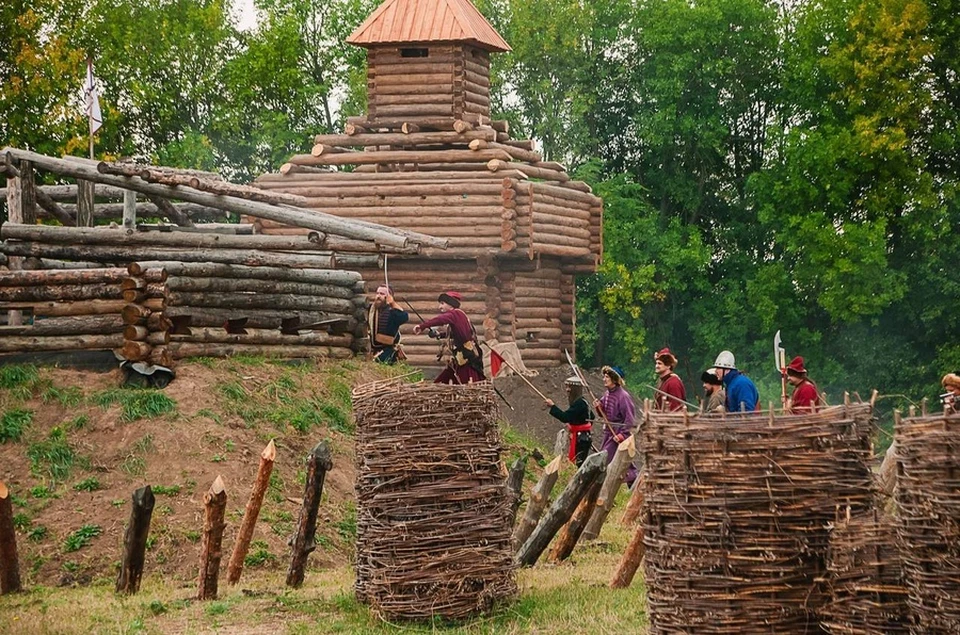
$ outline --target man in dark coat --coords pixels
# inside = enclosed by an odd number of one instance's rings
[[[402,353],[400,349],[400,337],[399,328],[410,319],[408,313],[400,308],[394,299],[392,289],[384,285],[378,287],[376,296],[370,308],[368,315],[368,329],[373,359],[380,363],[387,364],[394,364]]]
[[[568,399],[568,409],[562,410],[550,399],[546,400],[550,415],[566,424],[570,436],[569,441],[568,459],[580,467],[590,452],[592,445],[592,426],[591,422],[592,414],[588,403],[583,396],[583,385],[578,376],[568,378],[565,382],[565,387]]]
[[[478,340],[473,326],[469,318],[461,309],[462,295],[454,290],[439,294],[438,300],[440,314],[414,327],[414,333],[419,334],[425,331],[432,333],[434,327],[446,327],[446,335],[452,354],[447,366],[435,379],[435,383],[444,383],[465,384],[484,380],[483,362]]]

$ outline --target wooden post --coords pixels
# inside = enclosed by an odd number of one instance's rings
[[[642,481],[640,476],[638,476],[631,491],[631,495],[626,506],[620,521],[621,526],[626,527],[631,527],[639,515],[643,500]]]
[[[511,467],[507,481],[507,487],[512,497],[512,504],[509,522],[509,526],[513,528],[522,499],[522,492],[526,461],[528,457],[524,455],[516,460]]]
[[[571,517],[575,508],[594,483],[604,477],[606,470],[606,452],[598,452],[588,457],[560,495],[540,521],[530,536],[518,551],[515,557],[516,563],[521,566],[532,566],[537,560],[557,532]]]
[[[93,227],[94,198],[94,182],[85,180],[78,179],[77,208],[77,214],[76,227]]]
[[[531,490],[525,512],[520,522],[516,527],[512,538],[514,549],[518,549],[528,538],[536,526],[549,499],[550,494],[558,479],[560,467],[564,458],[561,454],[547,465],[539,481]]]
[[[609,585],[613,589],[619,589],[629,587],[638,569],[645,552],[645,548],[643,540],[644,534],[644,529],[641,523],[635,529],[633,536],[624,553]]]
[[[248,552],[254,529],[268,485],[276,456],[276,448],[272,439],[261,453],[259,467],[255,483],[246,507],[242,523],[234,549],[228,567],[228,584],[235,585],[240,579],[245,558]]]
[[[19,169],[15,168],[7,173],[7,222],[11,224],[22,223],[24,218],[21,181],[20,176],[10,177],[12,173],[20,174]],[[7,313],[7,326],[22,326],[22,311],[13,310]],[[19,257],[8,257],[8,270],[16,271],[21,269],[23,259]],[[13,166],[9,153],[3,158]]]
[[[136,200],[137,196],[135,191],[129,190],[124,190],[123,197],[123,203],[122,224],[124,229],[132,230],[136,228]]]
[[[205,515],[201,551],[201,562],[197,600],[217,599],[219,569],[222,555],[221,547],[225,524],[224,520],[227,497],[222,477],[218,475],[208,492],[204,495]]]
[[[315,535],[317,515],[326,473],[331,470],[333,466],[330,449],[326,441],[319,443],[312,451],[308,458],[306,483],[304,497],[292,550],[292,557],[286,581],[286,585],[297,588],[302,585],[308,556],[315,548]]]
[[[35,182],[35,175],[31,161],[22,160],[19,162],[21,209],[22,217],[20,221],[24,224],[33,225],[37,222],[37,196]]]
[[[598,497],[596,506],[583,532],[583,539],[588,540],[597,539],[601,528],[612,508],[626,473],[632,463],[635,453],[634,435],[630,435],[627,439],[620,443],[613,459],[608,467],[607,473]]]
[[[146,545],[155,503],[155,497],[150,486],[148,485],[134,491],[132,498],[132,503],[130,519],[124,535],[124,554],[121,568],[116,585],[116,593],[134,594],[138,592],[143,572]]]
[[[570,520],[560,531],[549,556],[550,562],[559,563],[568,558],[571,554],[584,531],[596,508],[599,495],[604,483],[597,479],[593,484],[578,505],[576,510]]]
[[[12,502],[6,485],[0,480],[0,595],[17,592],[21,589],[15,530],[13,520]]]

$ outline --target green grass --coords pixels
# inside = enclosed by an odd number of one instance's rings
[[[40,379],[39,369],[35,365],[29,364],[23,365],[10,365],[0,366],[0,389],[9,390],[18,398],[29,398]]]
[[[251,546],[251,549],[244,559],[244,566],[250,568],[262,567],[268,564],[273,564],[279,561],[277,556],[269,552],[268,545],[265,541],[254,541]]]
[[[63,547],[64,553],[69,553],[77,551],[89,545],[92,539],[100,535],[103,531],[101,527],[97,525],[87,524],[73,532],[64,540]]]
[[[177,496],[180,492],[182,488],[178,485],[167,486],[159,485],[152,485],[151,488],[152,492],[156,495]]]
[[[95,393],[92,398],[93,402],[104,408],[114,404],[119,404],[121,408],[121,422],[131,422],[141,419],[156,417],[176,411],[176,402],[164,393],[160,391],[152,389],[114,388]]]
[[[60,388],[50,385],[43,389],[40,395],[41,399],[44,403],[51,403],[55,402],[65,407],[75,407],[82,403],[83,399],[83,395],[82,391],[79,387],[75,386],[64,388]]]
[[[48,527],[41,525],[31,528],[27,533],[27,537],[29,541],[36,542],[40,542],[45,539],[48,535]]]
[[[92,492],[101,489],[101,485],[99,481],[95,476],[91,476],[84,479],[73,485],[73,489],[76,491]]]
[[[29,515],[25,513],[18,513],[13,516],[13,524],[16,529],[20,531],[24,531],[31,525],[31,520]]]
[[[33,411],[20,408],[16,408],[4,411],[0,418],[0,443],[5,443],[9,441],[20,441],[26,428],[31,425],[33,417]]]
[[[55,482],[61,482],[69,477],[70,473],[77,458],[76,454],[68,442],[64,430],[59,427],[54,427],[46,440],[31,444],[26,451],[31,463],[31,473],[39,478],[48,477]]]

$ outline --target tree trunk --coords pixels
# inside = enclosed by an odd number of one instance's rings
[[[236,543],[228,567],[228,583],[234,585],[239,581],[250,544],[256,522],[259,516],[264,496],[269,485],[269,481],[276,456],[276,448],[272,439],[261,453],[258,471],[255,483],[246,507],[243,519]]]
[[[76,301],[100,299],[118,299],[122,297],[122,292],[119,283],[89,283],[85,284],[63,285],[37,285],[21,287],[8,287],[0,286],[0,302],[11,303],[24,303],[50,301]]]
[[[93,227],[93,215],[95,184],[91,181],[78,178],[77,183],[78,188],[77,193],[77,214],[76,227]]]
[[[645,549],[643,540],[644,534],[644,529],[642,523],[636,527],[632,538],[621,559],[609,585],[613,589],[620,589],[629,587],[638,569],[644,555]]]
[[[321,166],[319,165],[359,165],[385,163],[447,163],[470,162],[483,163],[489,161],[499,161],[504,164],[510,163],[511,156],[503,150],[484,150],[474,151],[468,149],[464,150],[424,151],[409,151],[401,150],[340,154],[331,154],[318,156],[308,155],[296,155],[288,161],[302,165]]]
[[[50,271],[42,270],[31,270],[7,272],[0,279],[0,287],[14,287],[58,285],[78,285],[95,283],[102,284],[112,283],[119,284],[129,276],[124,268],[98,268],[96,269],[59,270]]]
[[[30,308],[35,316],[59,317],[68,316],[96,315],[119,314],[123,309],[126,303],[122,300],[87,300],[85,301],[51,302],[15,303],[16,308]]]
[[[602,487],[601,481],[597,479],[580,502],[571,518],[558,534],[548,559],[552,562],[559,563],[567,559],[572,553],[596,507],[597,499]]]
[[[21,591],[21,584],[14,523],[11,496],[6,485],[0,480],[0,595]]]
[[[558,479],[560,467],[564,456],[558,456],[547,465],[539,481],[531,490],[525,512],[520,522],[516,527],[513,536],[514,549],[518,549],[527,540],[537,524],[549,499],[550,494]]]
[[[509,473],[507,480],[507,487],[512,497],[512,502],[508,526],[513,527],[515,522],[516,516],[522,501],[522,493],[526,462],[528,457],[525,453],[515,461],[511,467]]]
[[[90,315],[35,319],[34,324],[15,327],[11,326],[0,327],[0,334],[5,336],[16,335],[33,337],[38,336],[106,335],[114,335],[123,331],[124,326],[122,318],[118,315],[112,314],[108,315]]]
[[[167,304],[171,306],[200,306],[228,308],[275,309],[314,311],[328,311],[347,314],[352,312],[355,306],[351,300],[318,296],[292,295],[259,293],[255,294],[223,293],[195,293],[170,291]]]
[[[239,278],[222,278],[170,277],[167,282],[167,286],[171,291],[180,292],[218,292],[239,293],[248,292],[316,296],[344,299],[352,299],[356,294],[353,289],[354,285],[344,286],[313,283],[287,282]]]
[[[145,552],[155,500],[151,487],[148,485],[136,490],[132,496],[132,504],[129,522],[124,535],[124,554],[120,571],[116,585],[116,593],[134,594],[138,592],[143,572],[145,557]]]
[[[323,346],[349,348],[353,344],[354,336],[350,334],[334,335],[322,332],[307,331],[301,334],[284,334],[275,330],[241,328],[247,332],[239,333],[231,333],[222,328],[198,328],[190,327],[190,334],[172,334],[172,341],[219,344],[243,344],[285,346]]]
[[[131,275],[138,275],[142,272],[154,269],[163,269],[168,276],[255,279],[320,284],[327,284],[350,287],[362,281],[362,277],[358,272],[321,269],[317,270],[305,269],[293,269],[261,266],[253,267],[226,264],[191,262],[158,263],[143,262],[130,264],[127,270]]]
[[[515,557],[517,564],[521,566],[533,566],[556,533],[571,517],[577,505],[594,483],[602,479],[606,470],[606,454],[601,451],[588,457],[560,495],[540,521],[530,536],[520,548]]]
[[[624,480],[624,476],[631,465],[635,455],[635,440],[633,434],[619,444],[614,457],[608,467],[606,476],[599,494],[595,509],[584,530],[583,535],[584,540],[592,540],[598,537],[599,533],[613,506],[617,495]]]
[[[224,519],[227,496],[222,478],[218,475],[211,487],[204,496],[205,514],[201,548],[199,585],[197,596],[198,600],[217,599],[219,570],[222,554],[221,548],[223,534],[225,527]]]
[[[378,133],[347,135],[325,134],[317,135],[314,140],[315,144],[359,147],[388,145],[395,146],[413,146],[440,143],[446,144],[453,143],[467,143],[475,139],[493,141],[496,137],[496,132],[488,128],[461,133],[453,132],[428,132],[407,134],[399,133]]]
[[[880,491],[889,496],[893,495],[897,480],[896,465],[897,442],[895,438],[885,454],[877,475],[877,481]]]
[[[177,208],[167,199],[160,196],[148,196],[149,200],[157,207],[158,213],[171,220],[178,225],[184,227],[194,227],[193,223],[187,215],[183,213]]]
[[[286,580],[286,585],[297,589],[302,585],[308,556],[315,548],[315,535],[318,510],[326,473],[333,468],[330,448],[325,441],[318,444],[308,457],[306,483],[303,503],[299,517],[296,534],[293,540],[291,561]]]
[[[188,329],[208,327],[225,327],[228,323],[235,322],[240,329],[279,329],[284,333],[296,332],[300,330],[313,330],[328,329],[334,332],[354,332],[357,326],[357,319],[351,314],[335,314],[292,310],[286,311],[263,309],[223,309],[182,306],[168,307],[163,314],[176,324]]]
[[[111,335],[84,335],[40,336],[35,337],[25,336],[5,336],[0,339],[0,353],[81,350],[107,350],[119,347],[124,343],[121,331]]]
[[[643,501],[642,477],[638,476],[631,491],[631,495],[625,508],[620,521],[621,526],[628,528],[632,526],[636,521],[641,509]]]
[[[168,346],[173,359],[181,359],[199,357],[230,357],[238,355],[258,355],[288,359],[298,358],[335,359],[348,359],[354,356],[352,349],[335,347],[319,346],[260,345],[254,344],[229,344],[178,342],[173,342]]]
[[[334,269],[342,267],[341,262],[351,262],[351,256],[336,256],[330,252],[308,253],[279,253],[249,249],[192,249],[158,248],[143,246],[61,245],[34,243],[2,242],[0,246],[0,253],[15,256],[77,260],[125,264],[142,260],[174,262],[209,262],[253,266],[263,265],[281,267],[323,269]],[[360,256],[363,266],[372,266],[370,257]],[[377,258],[372,256],[372,261],[376,264]]]

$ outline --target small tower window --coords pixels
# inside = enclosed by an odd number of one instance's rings
[[[429,52],[427,48],[401,48],[400,53],[401,57],[406,58],[423,58],[428,57],[428,52]]]

